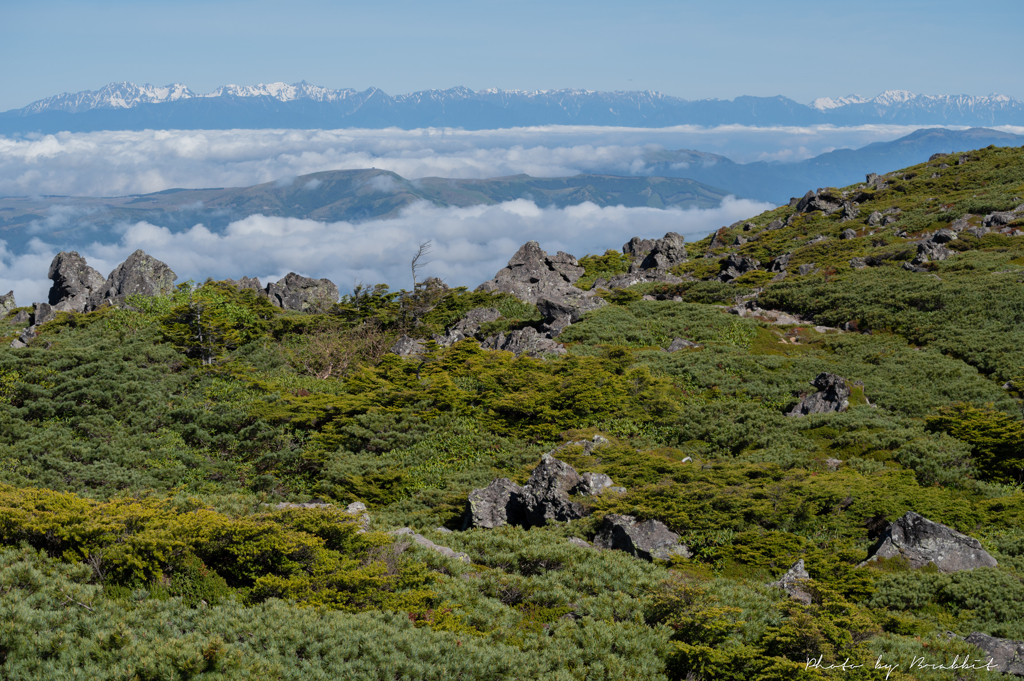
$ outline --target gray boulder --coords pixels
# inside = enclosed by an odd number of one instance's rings
[[[51,263],[47,276],[53,282],[48,294],[48,303],[55,311],[84,312],[88,309],[91,298],[105,287],[106,280],[98,271],[87,265],[86,261],[76,251],[58,253]]]
[[[855,239],[857,235],[856,231],[852,229],[847,229],[842,232],[840,239],[848,240]]]
[[[947,247],[941,243],[930,239],[928,239],[918,244],[917,255],[911,263],[919,266],[930,261],[942,261],[947,259],[953,255],[953,252]]]
[[[855,219],[859,216],[860,210],[856,203],[848,202],[843,202],[843,212],[839,222],[847,222]]]
[[[102,286],[90,295],[87,310],[96,309],[105,304],[114,305],[120,304],[128,297],[135,294],[149,296],[169,295],[173,290],[177,275],[164,263],[148,255],[143,250],[137,250],[111,272]]]
[[[465,526],[491,529],[509,524],[519,524],[523,514],[523,499],[522,488],[507,478],[494,479],[486,488],[472,490],[468,496],[468,505]]]
[[[811,578],[806,571],[803,559],[799,559],[778,581],[769,584],[769,586],[785,590],[790,597],[805,605],[810,605],[812,601],[812,596],[805,588],[805,583]]]
[[[448,558],[461,561],[465,563],[470,563],[471,559],[466,553],[454,551],[453,549],[437,544],[417,533],[409,527],[404,527],[389,533],[398,537],[408,538],[413,543],[419,546],[435,552]]]
[[[866,257],[853,257],[849,262],[850,267],[853,269],[863,269],[868,266]]]
[[[613,482],[609,476],[600,473],[586,472],[580,476],[580,480],[573,489],[573,492],[582,496],[600,496],[607,489],[613,487]]]
[[[906,559],[912,568],[916,569],[932,563],[942,572],[949,573],[981,567],[997,567],[997,561],[981,547],[980,542],[949,527],[929,520],[911,510],[889,526],[873,554],[865,563],[874,562],[881,558],[892,558],[900,556]]]
[[[869,215],[868,220],[868,224],[872,226],[877,226],[881,224],[883,217],[882,213],[876,210]]]
[[[33,325],[38,326],[46,323],[56,318],[56,311],[53,306],[52,306],[47,303],[36,303],[33,307]]]
[[[798,271],[799,275],[803,276],[808,274],[814,271],[816,267],[815,263],[807,263],[799,266]]]
[[[1024,204],[1022,204],[1009,211],[999,211],[988,214],[983,219],[982,226],[987,227],[991,227],[1004,226],[1024,217]]]
[[[684,237],[674,232],[669,232],[663,238],[654,241],[654,246],[639,265],[640,270],[666,270],[685,261],[687,257],[687,252],[684,241]]]
[[[389,350],[390,353],[405,357],[421,355],[426,349],[423,343],[404,334],[395,342]]]
[[[974,217],[970,214],[966,214],[950,223],[949,229],[958,233],[970,227],[969,217]]]
[[[979,632],[974,632],[963,640],[977,647],[988,656],[988,660],[983,660],[990,663],[987,669],[1017,676],[1024,676],[1024,641],[1020,641],[993,637]]]
[[[785,272],[792,257],[793,253],[786,253],[771,260],[768,271],[773,272]]]
[[[813,387],[818,388],[818,392],[803,397],[786,416],[801,416],[824,413],[845,411],[849,404],[848,399],[851,393],[843,378],[834,374],[822,372],[812,382]]]
[[[17,305],[13,290],[0,297],[0,316],[4,316],[17,307]]]
[[[702,347],[700,345],[687,339],[675,338],[666,350],[669,352],[677,352],[686,349]]]
[[[546,454],[539,465],[535,468],[523,490],[524,495],[527,499],[527,513],[521,524],[529,526],[540,526],[552,521],[568,521],[584,517],[588,511],[583,505],[570,499],[569,495],[585,482],[572,466]]]
[[[680,537],[661,522],[653,519],[640,522],[634,517],[629,515],[609,514],[604,519],[594,539],[594,547],[623,551],[648,561],[656,559],[668,560],[674,556],[691,557],[688,547],[679,543]]]
[[[339,292],[337,286],[327,278],[313,279],[291,272],[278,282],[267,284],[266,293],[272,304],[285,310],[291,310],[315,313],[324,312],[337,302],[339,298]]]
[[[722,260],[722,270],[718,277],[720,281],[727,282],[732,281],[748,272],[760,269],[760,263],[758,260],[736,254],[732,254]]]

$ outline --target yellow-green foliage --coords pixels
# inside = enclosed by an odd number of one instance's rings
[[[145,585],[188,567],[195,556],[233,585],[251,587],[250,597],[254,602],[278,596],[309,604],[349,610],[420,605],[431,596],[423,587],[431,580],[415,563],[397,570],[401,563],[390,539],[377,534],[359,534],[359,519],[332,508],[270,511],[236,519],[203,507],[180,509],[165,500],[129,498],[98,502],[65,493],[0,486],[0,541],[7,544],[27,543],[65,561],[84,561],[92,567],[99,579],[121,585]]]
[[[579,265],[583,267],[586,272],[576,281],[574,285],[585,290],[590,290],[596,280],[600,278],[607,279],[628,272],[630,261],[629,257],[618,251],[609,249],[603,256],[588,255],[578,260]]]

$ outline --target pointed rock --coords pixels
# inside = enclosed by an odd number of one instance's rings
[[[811,578],[806,571],[803,559],[799,559],[778,581],[769,584],[770,587],[775,587],[785,590],[791,598],[805,605],[810,605],[812,601],[812,597],[810,593],[804,589],[805,583]]]
[[[91,297],[105,287],[105,280],[99,272],[87,264],[85,259],[76,252],[59,252],[51,263],[47,275],[53,282],[48,294],[48,303],[56,311],[83,312],[87,310]]]
[[[117,305],[132,295],[158,296],[172,293],[177,275],[164,263],[148,255],[143,250],[136,250],[108,276],[103,286],[93,292],[90,296],[87,310],[96,309],[105,304]]]

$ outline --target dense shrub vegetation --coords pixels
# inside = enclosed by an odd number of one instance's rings
[[[412,291],[361,287],[319,314],[282,313],[257,296],[216,282],[183,285],[167,298],[130,298],[126,308],[57,316],[26,349],[5,348],[19,328],[7,325],[0,372],[0,677],[118,679],[882,679],[875,660],[901,664],[888,679],[945,679],[949,672],[908,667],[915,656],[936,663],[979,652],[946,632],[1024,638],[1024,435],[1019,388],[1024,380],[1024,237],[963,236],[956,255],[923,273],[903,270],[905,242],[888,231],[870,235],[864,221],[873,208],[900,207],[899,228],[911,233],[937,229],[964,215],[1011,208],[1024,193],[1024,150],[974,151],[968,164],[938,170],[939,160],[892,176],[887,190],[863,189],[861,220],[846,225],[820,213],[801,216],[738,249],[764,262],[796,248],[785,280],[711,281],[719,261],[695,257],[679,272],[706,279],[602,293],[611,302],[563,331],[568,355],[543,360],[484,350],[472,339],[442,349],[428,339],[477,307],[496,307],[503,317],[484,328],[489,334],[539,324],[538,309],[508,296],[447,288],[430,279]],[[598,434],[608,441],[593,450],[564,445],[557,456],[581,470],[605,473],[628,491],[595,497],[586,519],[541,527],[462,531],[467,492],[501,476],[523,484],[544,451]],[[911,510],[977,537],[1000,566],[949,575],[892,561],[859,568],[885,524]],[[574,545],[570,537],[592,540],[602,517],[613,512],[660,520],[681,535],[693,558],[654,563]],[[840,374],[853,389],[848,411],[793,418],[785,416],[821,371]],[[761,306],[805,315],[820,326],[781,327],[725,313],[722,306],[759,287]],[[811,579],[812,604],[803,606],[769,585],[802,557]],[[627,270],[627,261],[613,251],[584,259],[583,288]],[[403,525],[470,557],[470,563],[448,559],[387,532]],[[401,333],[427,340],[424,356],[408,360],[386,352]],[[785,206],[752,219],[756,231],[795,212]],[[854,670],[807,668],[818,658],[865,665]],[[356,500],[368,505],[372,526],[342,510]],[[709,239],[691,246],[691,256],[725,251]],[[851,257],[878,257],[877,266],[853,270]],[[676,337],[700,346],[666,353]],[[794,266],[814,262],[817,270],[799,277]],[[961,679],[988,678],[984,671],[962,670]],[[858,238],[834,238],[852,224]],[[646,292],[683,300],[641,300]]]

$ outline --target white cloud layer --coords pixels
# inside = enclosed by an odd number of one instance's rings
[[[79,251],[104,276],[138,248],[167,263],[178,275],[178,281],[260,276],[260,282],[275,281],[290,271],[317,278],[328,277],[346,292],[357,282],[369,284],[385,282],[397,289],[410,287],[409,263],[420,241],[433,240],[433,252],[422,276],[439,276],[450,285],[475,286],[492,277],[524,242],[536,239],[547,252],[564,251],[578,256],[619,248],[633,236],[659,237],[672,230],[693,241],[717,228],[774,208],[769,204],[727,197],[718,208],[690,210],[612,207],[599,207],[590,203],[564,208],[538,208],[533,202],[522,199],[490,206],[439,208],[423,202],[409,206],[395,219],[357,223],[341,222],[331,223],[256,215],[234,223],[218,235],[199,224],[179,234],[142,222],[127,227],[116,243],[97,243]],[[60,249],[35,238],[25,254],[12,254],[0,240],[0,293],[13,289],[20,304],[45,300],[50,283],[45,277],[51,260]]]
[[[106,196],[154,192],[176,187],[192,188],[245,186],[274,181],[289,184],[296,176],[320,171],[377,167],[390,170],[410,179],[432,176],[459,178],[487,178],[524,173],[545,178],[597,171],[626,175],[645,174],[644,153],[664,149],[693,149],[723,155],[741,163],[758,160],[796,161],[838,148],[857,148],[870,143],[895,139],[915,130],[914,126],[872,125],[839,128],[828,126],[762,128],[732,125],[712,128],[684,126],[656,129],[643,129],[585,126],[555,126],[477,131],[445,129],[332,130],[114,131],[0,138],[0,196],[51,195]]]

